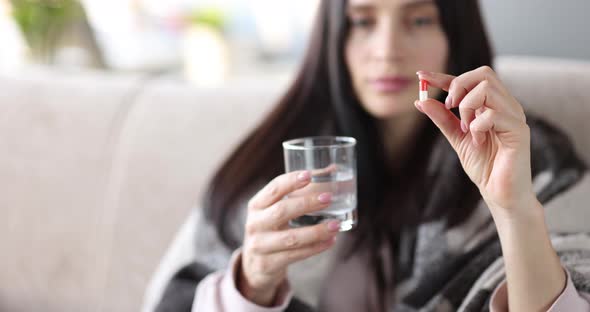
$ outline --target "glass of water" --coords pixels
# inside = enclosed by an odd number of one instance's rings
[[[290,226],[297,227],[312,225],[332,220],[340,220],[340,231],[347,231],[355,227],[357,222],[357,190],[356,157],[355,153],[356,139],[349,137],[322,136],[301,138],[283,142],[284,157],[286,172],[305,170],[311,171],[311,183],[304,188],[291,193],[288,197],[308,196],[312,194],[318,195],[325,192],[332,192],[332,202],[330,206],[320,211],[299,217],[290,221]]]

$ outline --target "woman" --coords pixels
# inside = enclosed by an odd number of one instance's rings
[[[526,311],[558,310],[568,305],[568,311],[590,311],[589,296],[579,282],[574,285],[569,269],[565,270],[550,241],[541,204],[577,181],[585,169],[569,147],[563,148],[564,136],[545,123],[531,118],[527,121],[521,105],[508,92],[489,65],[492,57],[476,1],[390,0],[326,0],[321,3],[309,50],[295,82],[273,111],[226,161],[211,182],[201,215],[199,209],[193,216],[194,239],[187,248],[195,248],[193,263],[181,269],[170,282],[161,299],[157,311],[408,311],[499,310]],[[329,193],[302,201],[283,199],[285,195],[310,183],[310,172],[283,173],[281,142],[288,139],[323,134],[349,135],[358,139],[359,225],[353,232],[337,234],[337,221],[292,230],[285,224],[293,218],[328,206],[332,197]],[[416,102],[418,77],[445,91],[430,92],[433,99]],[[506,271],[506,282],[486,278],[503,254]],[[553,178],[538,193],[533,191],[532,177],[542,172],[549,172]]]

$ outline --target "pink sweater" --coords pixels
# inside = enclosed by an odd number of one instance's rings
[[[197,288],[195,296],[194,304],[192,308],[192,312],[224,312],[228,311],[237,312],[275,312],[284,311],[288,305],[293,295],[288,282],[285,282],[278,291],[275,303],[272,307],[263,307],[249,301],[241,295],[236,286],[235,278],[241,254],[239,249],[232,256],[229,267],[226,271],[219,271],[210,275],[203,280]],[[571,279],[569,272],[566,269],[567,275],[567,281],[564,289],[549,309],[548,312],[590,312],[590,294],[577,291]],[[490,311],[495,312],[504,311],[508,311],[508,307],[506,283],[504,280],[494,291],[490,302]]]

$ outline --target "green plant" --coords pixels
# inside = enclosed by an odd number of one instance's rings
[[[68,23],[80,16],[81,9],[76,0],[11,0],[13,17],[20,28],[27,42],[34,57],[46,62],[51,62],[59,39]]]
[[[213,28],[219,31],[222,31],[226,24],[226,17],[222,10],[214,7],[209,7],[195,10],[189,17],[188,19],[191,24],[198,25],[205,25]]]

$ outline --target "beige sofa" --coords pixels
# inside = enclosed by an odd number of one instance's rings
[[[239,84],[216,90],[198,90],[171,80],[137,76],[114,76],[103,73],[66,74],[33,69],[24,73],[0,74],[0,311],[140,311],[146,285],[180,224],[197,201],[210,174],[234,145],[261,118],[284,88],[283,82],[256,83],[246,86]],[[496,66],[507,85],[526,106],[564,128],[572,137],[585,160],[590,164],[590,63],[559,60],[526,58],[501,58]],[[565,227],[590,230],[581,220],[590,220],[590,210],[587,205],[590,182],[586,178],[569,197],[559,199],[547,208],[551,227],[558,230]]]

